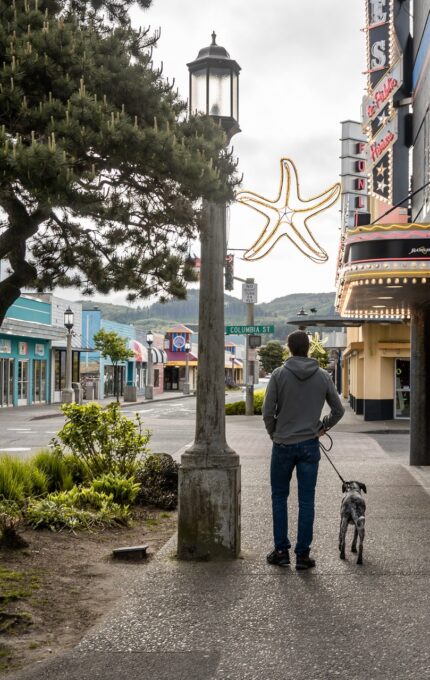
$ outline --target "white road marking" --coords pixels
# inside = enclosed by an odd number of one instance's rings
[[[30,428],[6,428],[9,430],[7,431],[25,432],[30,432],[34,431]]]
[[[9,452],[18,452],[31,451],[31,447],[24,447],[20,448],[16,447],[17,448],[10,447],[8,448],[0,448],[0,453]]]

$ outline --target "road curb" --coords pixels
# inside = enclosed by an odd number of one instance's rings
[[[192,394],[186,395],[184,394],[173,397],[167,397],[158,399],[148,400],[136,402],[120,402],[120,408],[126,408],[151,404],[162,402],[168,402],[193,397],[196,395]],[[63,416],[64,415],[60,412],[46,414],[37,416],[30,418],[31,421],[39,420],[50,419]],[[97,401],[96,403],[102,403]]]

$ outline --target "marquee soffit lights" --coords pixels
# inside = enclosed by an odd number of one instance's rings
[[[278,197],[272,201],[252,191],[240,191],[236,196],[237,201],[249,207],[265,217],[266,223],[258,238],[244,254],[243,259],[253,261],[266,257],[273,249],[281,238],[286,238],[304,255],[316,263],[324,263],[329,259],[326,252],[318,243],[308,226],[308,221],[320,213],[330,208],[339,198],[341,191],[341,183],[336,183],[320,194],[307,199],[301,198],[300,187],[297,169],[293,161],[287,157],[280,160],[281,176]]]

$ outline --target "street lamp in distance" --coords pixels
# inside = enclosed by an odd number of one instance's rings
[[[152,354],[153,335],[152,331],[148,331],[146,336],[146,340],[148,347],[147,373],[146,377],[145,394],[145,398],[149,400],[153,400],[153,377]]]
[[[178,557],[182,559],[238,558],[240,551],[240,457],[227,445],[225,433],[224,273],[226,254],[226,204],[203,201],[204,221],[201,230],[201,257],[199,308],[199,322],[196,427],[194,443],[182,456],[179,478]],[[188,64],[190,79],[189,110],[191,115],[197,112],[211,117],[222,126],[229,141],[239,130],[239,77],[240,67],[230,56],[226,49],[218,45],[213,32],[211,45],[200,50],[196,59]]]
[[[188,342],[185,342],[184,348],[186,355],[186,356],[185,379],[182,390],[183,394],[189,394],[190,392],[189,373],[189,354],[191,347],[190,342],[186,341]]]
[[[65,387],[62,391],[61,399],[62,403],[73,403],[75,400],[75,396],[72,384],[72,333],[74,325],[74,314],[70,306],[64,311],[64,325],[67,330],[66,359],[66,366]]]

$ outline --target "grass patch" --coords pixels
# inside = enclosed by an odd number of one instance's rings
[[[28,597],[33,594],[34,590],[38,589],[40,585],[38,578],[33,574],[29,574],[21,572],[10,570],[0,566],[0,611],[3,611],[4,606],[11,602]]]

